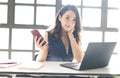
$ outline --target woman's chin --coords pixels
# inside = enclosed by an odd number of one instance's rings
[[[66,30],[65,33],[66,31],[66,33],[70,31]]]
[[[71,30],[71,28],[68,28],[63,30],[66,32],[72,31]]]
[[[72,31],[71,30],[71,29],[67,29],[66,32]]]

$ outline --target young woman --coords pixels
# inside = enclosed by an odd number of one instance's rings
[[[44,40],[41,42],[40,43],[41,37],[37,39],[37,37],[35,37],[35,42],[37,46],[40,50],[39,54],[38,55],[36,60],[39,61],[66,61],[79,62],[83,59],[83,55],[84,55],[81,49],[81,39],[80,41],[81,35],[80,37],[81,31],[81,27],[80,20],[79,16],[80,18],[77,8],[73,5],[67,5],[63,7],[62,7],[58,13],[56,19],[54,28],[47,32],[46,33],[44,37]],[[46,42],[49,42],[45,44],[44,46],[43,44],[45,39]]]

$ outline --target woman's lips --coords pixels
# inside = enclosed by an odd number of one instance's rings
[[[65,27],[70,28],[72,26],[67,26]]]

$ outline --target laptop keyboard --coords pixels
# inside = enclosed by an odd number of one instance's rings
[[[59,64],[62,66],[75,69],[79,69],[81,63],[61,63],[63,64]]]

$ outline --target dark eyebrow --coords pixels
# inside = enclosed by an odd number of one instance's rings
[[[72,16],[66,15],[67,17],[71,17]],[[76,19],[76,17],[73,17],[73,19]]]

